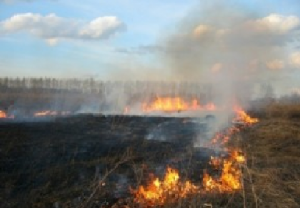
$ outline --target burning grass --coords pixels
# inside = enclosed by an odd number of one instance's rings
[[[0,134],[5,137],[3,141],[10,141],[18,138],[20,143],[14,147],[11,143],[3,143],[6,150],[2,154],[12,161],[13,154],[22,155],[31,155],[30,159],[35,162],[36,155],[31,151],[21,152],[26,150],[21,144],[27,140],[32,144],[38,145],[37,141],[50,141],[41,147],[43,154],[50,150],[47,145],[56,145],[50,149],[53,151],[38,157],[47,162],[43,168],[39,167],[39,175],[35,170],[35,179],[28,180],[25,175],[19,177],[16,169],[12,174],[2,174],[6,179],[5,184],[6,194],[1,192],[1,197],[6,203],[4,207],[17,207],[20,203],[10,206],[6,199],[7,193],[14,194],[13,187],[17,183],[8,178],[12,175],[19,180],[23,177],[31,183],[39,183],[35,180],[45,177],[43,172],[47,165],[54,165],[58,167],[47,171],[51,178],[44,187],[26,189],[30,194],[31,199],[22,199],[27,207],[118,207],[244,207],[299,207],[300,156],[299,152],[300,128],[299,121],[297,117],[298,106],[291,107],[273,106],[259,114],[259,121],[249,116],[240,108],[236,109],[237,116],[234,120],[235,125],[228,128],[218,133],[208,142],[207,147],[219,146],[228,154],[218,155],[211,154],[207,161],[202,158],[191,159],[196,152],[183,144],[184,139],[193,135],[180,135],[179,143],[145,140],[145,125],[150,129],[167,118],[141,118],[136,120],[124,117],[101,118],[101,122],[95,118],[86,120],[79,118],[77,124],[74,118],[70,118],[70,122],[63,124],[59,123],[51,125],[37,125],[34,129],[38,132],[45,132],[44,136],[39,134],[39,140],[29,140],[32,136],[38,133],[28,133],[31,127],[27,128],[19,126],[17,132],[0,130]],[[92,142],[93,151],[87,150],[65,140],[71,132],[74,137],[87,145]],[[117,157],[121,152],[126,150],[125,146],[131,147],[132,153],[129,158],[121,158]],[[126,173],[129,177],[125,185],[115,180]],[[126,144],[118,151],[113,149],[120,145],[118,132]],[[187,166],[170,165],[170,160],[180,161]],[[65,148],[69,148],[74,155],[69,162]],[[93,166],[100,166],[104,164],[106,166],[94,174]],[[125,195],[119,194],[125,186],[125,193],[131,185],[131,191]],[[54,132],[59,133],[59,137],[51,137],[51,141],[46,139]],[[104,157],[99,155],[99,151],[104,151],[104,147],[108,149]],[[158,173],[153,170],[163,166],[165,171]],[[52,153],[58,157],[51,161],[47,159]],[[184,123],[184,119],[178,119],[178,127]],[[25,167],[34,167],[29,163],[24,161]],[[85,159],[78,159],[77,154],[82,154]],[[87,166],[90,174],[83,174]],[[117,193],[117,198],[111,197],[113,192]],[[80,178],[76,168],[80,166]],[[98,180],[99,171],[103,177]],[[145,165],[151,169],[146,172]],[[61,166],[53,161],[65,164]],[[178,131],[174,137],[179,137]],[[67,160],[68,166],[62,160]],[[127,163],[119,164],[121,160]],[[6,169],[10,167],[7,161]],[[68,178],[67,183],[62,180]],[[91,162],[88,157],[94,158]],[[196,165],[201,162],[201,167]]]
[[[210,111],[216,110],[216,108],[215,104],[211,103],[205,104],[206,105],[201,105],[197,99],[194,99],[190,102],[187,101],[180,97],[157,97],[153,102],[149,103],[145,102],[142,104],[142,108],[143,112],[161,111],[165,112],[182,111],[193,111],[208,110],[212,110]]]
[[[176,203],[187,196],[196,195],[204,196],[211,193],[224,194],[230,194],[243,189],[241,165],[245,163],[246,161],[245,157],[241,150],[231,146],[229,151],[228,149],[229,157],[225,158],[215,157],[211,157],[210,165],[221,173],[218,178],[214,175],[210,175],[206,172],[204,173],[201,186],[193,184],[188,180],[180,181],[180,176],[177,169],[167,168],[167,170],[164,179],[154,178],[145,188],[143,185],[138,187],[138,189],[131,191],[135,196],[134,201],[143,206],[148,207],[160,205],[164,205],[171,202]],[[222,146],[227,150],[227,144],[237,132],[252,125],[253,124],[258,122],[258,119],[252,118],[244,111],[240,108],[235,108],[236,115],[233,121],[240,121],[243,125],[239,127],[230,127],[223,132],[217,134],[211,141],[211,145],[215,145]]]
[[[163,180],[158,179],[160,178],[155,178],[147,187],[141,186],[136,190],[131,191],[135,196],[134,202],[146,206],[164,205],[168,200],[169,204],[173,199],[173,202],[178,200],[178,198],[185,198],[189,195],[198,193],[199,189],[198,187],[194,185],[189,181],[181,182],[178,170],[168,167],[165,175]]]

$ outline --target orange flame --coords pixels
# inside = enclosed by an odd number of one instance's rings
[[[36,117],[51,116],[55,116],[59,114],[55,111],[46,110],[48,111],[43,111],[34,113],[34,116]]]
[[[161,205],[167,202],[170,202],[170,196],[173,196],[173,201],[179,198],[183,198],[190,194],[198,194],[206,192],[231,193],[242,189],[242,176],[241,165],[247,161],[242,151],[236,148],[229,149],[225,146],[233,135],[241,130],[241,127],[233,126],[225,130],[216,134],[211,141],[211,145],[217,144],[224,148],[229,154],[228,158],[212,157],[209,164],[215,169],[220,171],[220,176],[216,177],[209,175],[206,171],[203,176],[202,188],[193,184],[189,181],[183,182],[180,181],[180,177],[177,170],[169,168],[167,169],[167,173],[162,181],[157,178],[152,181],[147,187],[141,186],[136,190],[132,191],[135,195],[135,202],[149,206]],[[258,119],[252,118],[248,115],[240,108],[234,108],[237,115],[234,120],[243,122],[249,125],[258,122]],[[198,106],[197,101],[193,101],[193,107]]]
[[[215,157],[211,157],[209,164],[213,166],[213,168],[218,169],[219,169],[222,163],[222,162],[221,158]]]
[[[3,111],[0,110],[0,118],[7,118],[7,114]]]
[[[60,112],[56,111],[45,110],[47,111],[42,111],[34,113],[34,116],[37,117],[52,116],[57,116],[61,115],[62,116],[70,114],[70,112],[68,111],[64,111]]]
[[[236,112],[236,117],[232,120],[235,122],[242,122],[248,125],[251,125],[257,123],[259,120],[257,118],[253,118],[248,115],[241,107],[235,106],[234,108],[235,114]]]
[[[216,110],[216,108],[215,104],[211,103],[209,103],[205,105],[200,105],[197,99],[194,99],[190,102],[188,102],[183,99],[179,97],[158,97],[156,100],[151,103],[143,103],[142,105],[142,109],[144,112],[159,111],[171,112],[174,111],[184,111],[203,110],[212,110],[210,111]]]
[[[166,200],[169,200],[171,195],[174,201],[179,198],[184,198],[188,195],[197,192],[198,188],[197,186],[193,185],[190,181],[182,182],[178,179],[180,179],[177,169],[167,168],[167,171],[163,180],[162,181],[158,178],[152,181],[147,187],[141,186],[136,190],[131,190],[135,195],[135,201],[139,203],[151,205],[160,205],[166,202]]]
[[[242,186],[241,181],[241,177],[242,173],[238,165],[245,162],[245,157],[242,155],[236,150],[235,150],[231,152],[231,155],[229,159],[225,159],[223,162],[221,178],[215,179],[211,176],[209,174],[205,173],[203,177],[203,185],[205,190],[208,191],[216,191],[224,193],[225,192],[230,192],[235,191],[241,189]],[[214,167],[217,160],[219,166],[219,159],[213,157],[210,163],[211,163]]]

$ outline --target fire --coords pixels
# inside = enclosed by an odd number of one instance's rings
[[[221,158],[217,157],[211,157],[209,164],[212,166],[214,167],[212,168],[219,169],[222,163],[222,162]]]
[[[238,152],[237,150],[233,150],[229,158],[223,160],[223,164],[221,168],[222,172],[220,178],[216,179],[215,179],[211,176],[209,174],[205,173],[203,177],[203,184],[205,191],[215,191],[223,193],[230,192],[238,190],[240,190],[242,186],[241,182],[241,178],[242,174],[239,165],[245,162],[245,157]],[[216,158],[211,158],[211,160],[210,164],[216,167],[216,160],[219,168],[220,165],[220,160],[222,159]]]
[[[245,157],[242,152],[243,151],[237,150],[236,149],[231,152],[231,157],[239,163],[245,163],[246,159],[245,161]]]
[[[45,110],[47,111],[43,111],[34,113],[34,116],[36,117],[51,116],[55,116],[59,114],[55,111]]]
[[[241,107],[236,106],[235,105],[234,110],[236,114],[236,116],[233,121],[236,122],[242,122],[246,124],[251,125],[257,123],[259,120],[257,118],[253,118],[248,115]]]
[[[128,114],[130,110],[130,109],[127,105],[124,109],[123,115],[124,114]]]
[[[203,110],[210,110],[212,111],[217,109],[214,103],[209,103],[205,105],[200,105],[197,99],[194,99],[190,102],[186,101],[183,99],[179,97],[158,97],[156,100],[151,103],[143,103],[142,105],[142,109],[144,112],[159,111],[171,112],[180,111],[184,111]]]
[[[0,118],[7,118],[7,114],[3,111],[0,110]]]
[[[240,149],[236,148],[228,147],[228,143],[234,134],[241,131],[243,127],[239,126],[231,126],[226,129],[215,134],[215,135],[210,142],[211,148],[215,145],[222,147],[226,151],[228,152],[229,156],[225,157],[212,157],[209,163],[214,170],[214,172],[219,171],[219,176],[217,175],[212,176],[205,171],[202,181],[202,186],[193,184],[189,181],[181,182],[179,174],[177,170],[170,168],[169,167],[163,180],[156,178],[149,183],[146,187],[140,185],[137,190],[133,190],[135,197],[135,202],[146,205],[149,207],[157,205],[161,205],[167,202],[172,202],[177,199],[186,197],[192,194],[199,194],[216,192],[217,193],[230,193],[238,191],[243,188],[242,177],[242,171],[241,169],[242,165],[246,163],[246,157]],[[240,121],[247,124],[247,126],[258,122],[258,119],[252,118],[248,115],[240,108],[235,107],[236,116],[233,121]],[[198,104],[195,99],[192,103],[193,109],[198,109]],[[172,105],[170,101],[166,106],[170,106],[166,109],[171,109]],[[181,106],[187,106],[189,105],[183,102]],[[157,105],[155,109],[159,109]],[[215,109],[213,106],[211,109]],[[170,199],[171,195],[173,198]]]
[[[62,116],[70,114],[70,112],[68,111],[64,111],[60,112],[56,111],[45,110],[47,111],[42,111],[34,113],[34,116],[37,117],[52,116]]]
[[[131,190],[135,195],[135,201],[138,203],[152,205],[159,205],[163,204],[168,200],[172,200],[170,197],[173,197],[173,200],[180,198],[184,198],[188,196],[187,195],[195,193],[198,191],[198,187],[194,185],[189,181],[181,182],[179,174],[177,170],[172,168],[168,167],[164,179],[160,180],[159,178],[155,178],[147,187],[141,186],[136,190]]]

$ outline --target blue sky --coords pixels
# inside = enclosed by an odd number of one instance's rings
[[[127,65],[130,58],[115,51],[116,48],[124,48],[152,44],[156,39],[161,31],[175,24],[187,11],[197,1],[166,1],[162,2],[158,0],[154,1],[135,1],[131,0],[111,1],[107,1],[87,0],[82,3],[68,0],[55,0],[33,1],[29,2],[21,1],[5,2],[0,3],[0,21],[6,20],[16,14],[31,13],[45,15],[53,13],[60,17],[79,20],[77,21],[88,22],[98,17],[107,16],[115,16],[126,24],[126,31],[116,35],[106,40],[73,40],[59,41],[54,46],[50,46],[42,39],[33,36],[23,31],[16,33],[0,35],[0,62],[1,76],[47,76],[64,77],[73,76],[77,77],[86,76],[95,76],[107,78],[108,70],[114,70],[114,64],[116,59]],[[144,57],[141,59],[148,59]]]
[[[137,79],[142,79],[162,77],[166,79],[173,72],[168,72],[169,64],[162,59],[161,54],[151,51],[146,47],[166,47],[163,41],[168,40],[176,33],[181,33],[179,24],[195,17],[207,1],[193,0],[180,1],[176,0],[153,0],[149,1],[141,0],[88,0],[82,1],[60,0],[0,0],[0,76],[25,77],[80,77],[92,77],[100,79],[114,79],[121,80],[126,78]],[[236,10],[243,8],[243,12],[254,13],[253,22],[258,23],[264,21],[263,17],[268,17],[272,14],[276,14],[280,21],[278,27],[271,24],[270,28],[281,29],[291,23],[293,27],[288,32],[296,30],[298,26],[298,17],[300,17],[300,0],[267,0],[263,1],[257,0],[227,0],[228,4],[232,6],[238,5]],[[275,70],[280,70],[289,66],[295,71],[300,65],[300,52],[298,55],[298,41],[286,44],[284,57],[268,56],[263,59],[265,66]],[[208,63],[202,67],[216,69],[216,66],[225,66],[218,60],[204,60]],[[217,13],[223,13],[223,8],[216,8]],[[196,18],[195,26],[203,24]],[[181,28],[193,31],[191,27],[189,28],[184,26]],[[210,27],[200,27],[201,31]],[[203,16],[210,15],[204,12]],[[278,35],[273,40],[278,40]],[[173,59],[168,54],[167,58]],[[109,19],[104,17],[114,17]],[[292,17],[297,20],[292,21]],[[268,34],[268,38],[273,35]],[[213,55],[208,58],[213,59]]]

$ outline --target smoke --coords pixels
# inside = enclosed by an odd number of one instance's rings
[[[218,130],[228,124],[228,119],[233,116],[232,107],[236,104],[247,106],[250,100],[253,96],[255,86],[266,81],[270,83],[278,81],[286,71],[293,64],[295,67],[298,59],[296,55],[290,57],[288,53],[289,45],[293,39],[297,36],[297,32],[300,25],[300,20],[297,16],[289,15],[283,15],[275,13],[268,13],[262,8],[258,8],[254,11],[250,9],[241,1],[210,0],[210,1],[201,2],[198,7],[190,11],[185,18],[180,21],[175,29],[160,39],[158,45],[163,47],[159,56],[169,70],[171,80],[196,81],[202,83],[207,83],[211,84],[213,93],[212,101],[222,104],[227,110],[219,111],[218,120],[216,123]]]
[[[281,58],[285,57],[286,49],[285,47],[293,36],[296,28],[300,25],[299,17],[293,16],[284,16],[277,14],[271,14],[262,18],[260,12],[255,12],[248,10],[241,4],[236,3],[236,1],[228,1],[214,0],[202,3],[200,7],[192,11],[185,19],[181,21],[177,30],[163,40],[165,51],[163,58],[167,63],[170,68],[171,76],[175,79],[192,80],[215,83],[213,86],[217,87],[222,94],[244,94],[250,84],[260,81],[265,78],[270,74],[272,69],[280,69],[284,67],[284,62]]]

